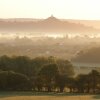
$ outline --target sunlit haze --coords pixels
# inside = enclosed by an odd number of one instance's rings
[[[0,0],[0,18],[46,18],[52,14],[56,17],[58,18],[69,19],[79,19],[96,20],[100,19],[100,0]]]

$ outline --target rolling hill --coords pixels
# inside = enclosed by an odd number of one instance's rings
[[[99,63],[100,65],[100,47],[94,47],[89,49],[88,49],[84,51],[79,51],[81,52],[77,53],[76,57],[72,59],[72,62],[83,63]]]
[[[100,31],[100,29],[98,29],[94,28],[94,27],[79,23],[68,21],[70,20],[66,21],[68,20],[61,20],[56,18],[52,16],[46,19],[39,19],[41,20],[37,19],[0,19],[0,31],[1,33],[14,32],[24,32],[28,33],[26,32],[39,33],[54,33],[58,34],[61,33],[59,34],[64,33],[85,33],[83,34],[87,33],[85,34],[90,33],[99,33]]]

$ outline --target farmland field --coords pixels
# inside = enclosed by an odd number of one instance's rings
[[[42,94],[40,93],[41,94],[29,92],[0,92],[0,100],[100,100],[100,96],[98,95],[82,95],[76,94],[78,95],[72,94],[74,95],[68,94],[70,95],[66,94],[62,95],[63,94],[44,94],[44,96],[42,92]]]

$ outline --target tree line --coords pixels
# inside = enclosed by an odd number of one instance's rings
[[[19,91],[31,91],[44,92],[42,91],[51,92],[64,92],[66,88],[67,93],[68,92],[73,93],[99,93],[100,91],[100,72],[99,72],[95,70],[92,71],[88,74],[81,74],[75,77],[74,76],[74,68],[70,61],[62,59],[59,59],[51,56],[49,57],[37,57],[32,59],[26,56],[15,56],[11,57],[5,56],[1,56],[0,59],[0,89],[1,91],[5,91],[9,90],[14,91],[18,90]]]

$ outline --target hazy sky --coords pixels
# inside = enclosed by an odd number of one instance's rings
[[[100,0],[0,0],[0,18],[46,18],[50,16],[52,14],[56,17],[60,18],[69,19],[91,19],[89,20],[94,19],[100,19]]]

